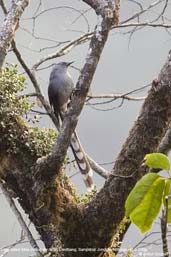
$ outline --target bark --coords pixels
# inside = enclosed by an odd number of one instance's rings
[[[130,133],[128,138],[123,146],[114,166],[113,171],[113,175],[111,175],[100,192],[99,192],[94,200],[90,202],[88,206],[85,210],[85,215],[86,219],[85,223],[87,227],[92,227],[89,231],[89,238],[93,237],[93,231],[96,231],[97,243],[97,247],[107,245],[114,232],[116,232],[118,224],[121,222],[124,216],[124,203],[130,191],[141,176],[145,174],[146,169],[142,168],[141,165],[145,154],[152,152],[156,152],[161,141],[166,132],[171,119],[171,56],[169,52],[168,59],[160,73],[157,82],[152,83],[152,87],[142,107],[141,112]],[[120,177],[121,176],[131,176],[126,178]],[[97,236],[97,231],[99,231],[99,235]]]
[[[164,154],[168,155],[171,149],[171,124],[170,124],[167,131],[166,132],[166,133],[162,141],[161,142],[160,146],[159,144],[158,152],[164,153]]]
[[[0,67],[2,67],[5,57],[10,46],[10,44],[12,40],[16,30],[18,28],[19,20],[24,11],[27,6],[29,2],[28,0],[16,0],[15,2],[14,0],[7,15],[3,23],[3,24],[0,35]]]
[[[108,1],[102,0],[94,0],[96,1],[88,0],[83,0],[83,2],[84,2],[90,6],[90,7],[94,9],[97,15],[101,15],[103,17],[105,16],[106,6],[107,8],[110,12],[110,8],[111,10],[113,9],[112,5],[112,1],[111,0],[110,5],[109,7],[109,3],[106,2]]]

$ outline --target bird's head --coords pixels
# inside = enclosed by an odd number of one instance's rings
[[[63,70],[67,70],[67,69],[73,62],[74,61],[70,62],[62,62],[55,64],[55,69]]]

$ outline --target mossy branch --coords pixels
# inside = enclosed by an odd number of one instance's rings
[[[47,246],[54,244],[54,237],[58,238],[57,230],[60,226],[66,214],[72,210],[72,208],[77,209],[76,193],[70,182],[62,170],[56,179],[50,182],[43,180],[38,171],[36,162],[38,158],[48,154],[52,148],[57,136],[55,131],[51,129],[41,129],[29,126],[24,118],[29,115],[29,112],[32,105],[29,102],[27,97],[17,97],[25,88],[24,83],[25,79],[21,76],[18,75],[17,68],[15,67],[7,67],[1,70],[0,79],[0,164],[0,177],[7,183],[9,188],[13,191],[25,211],[29,216],[32,222],[34,223],[42,238],[48,237]],[[52,224],[52,226],[47,226],[47,224]],[[44,172],[48,173],[48,169]]]

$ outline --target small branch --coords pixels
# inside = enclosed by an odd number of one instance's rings
[[[88,160],[92,169],[98,174],[104,178],[107,179],[109,177],[110,173],[111,172],[109,172],[95,162],[91,157],[87,155]]]
[[[3,11],[5,15],[7,14],[7,10],[3,1],[4,0],[0,0],[0,4]]]
[[[32,113],[36,113],[40,115],[48,115],[48,113],[36,110],[32,109],[31,110]]]
[[[32,71],[35,72],[40,65],[46,61],[59,57],[60,57],[66,54],[70,51],[71,51],[72,48],[82,43],[84,43],[91,38],[93,33],[87,33],[83,35],[74,40],[69,42],[69,43],[62,47],[61,48],[61,49],[56,52],[49,55],[40,59],[40,60],[36,62],[32,68]]]
[[[150,240],[148,240],[150,243],[151,244],[150,236],[151,237],[154,235],[160,235],[160,232],[158,231],[156,232],[152,232],[145,234],[145,235],[139,242],[134,245],[132,249],[134,250],[143,247],[141,246],[145,244],[145,240],[148,239]]]
[[[154,21],[156,21],[160,19],[161,18],[163,18],[165,12],[168,6],[168,4],[169,0],[165,0],[165,4],[161,12],[158,16]]]
[[[19,98],[26,97],[39,97],[41,95],[39,94],[38,94],[34,92],[32,93],[23,94],[19,95]]]
[[[92,108],[98,111],[110,111],[119,108],[123,105],[125,100],[134,101],[140,101],[145,100],[146,97],[135,97],[130,95],[132,94],[141,91],[149,87],[150,87],[151,84],[147,84],[149,85],[142,86],[138,88],[122,94],[105,94],[95,95],[89,94],[88,97],[87,102],[86,104],[90,106]],[[121,99],[120,105],[112,107],[103,109],[99,109],[99,108],[93,106],[100,105],[105,105],[113,102],[119,99]],[[96,102],[91,103],[88,101],[91,101],[93,99],[106,99],[110,99],[111,100]]]
[[[161,231],[162,241],[163,253],[165,257],[169,257],[169,250],[168,246],[167,233],[167,227],[168,211],[168,196],[166,196],[165,199],[166,205],[164,209],[163,211],[162,209],[161,225]]]
[[[129,96],[122,94],[100,94],[96,95],[92,94],[94,95],[88,95],[88,100],[95,99],[104,99],[104,98],[116,100],[117,99],[122,99],[126,100],[139,101],[145,100],[146,97],[139,97]]]
[[[9,191],[4,181],[0,180],[0,185],[3,192],[10,206],[10,207],[14,213],[21,227],[24,231],[31,245],[35,251],[38,255],[43,257],[43,254],[41,253],[37,244],[25,222],[21,214],[17,208],[14,201],[11,196]]]
[[[128,23],[120,24],[114,27],[113,26],[113,30],[115,28],[119,28],[134,27],[157,27],[161,28],[159,27],[167,28],[171,28],[171,24],[162,23],[158,23],[142,22],[141,23],[137,22],[138,23],[134,22],[136,23]]]
[[[60,57],[70,52],[73,48],[74,47],[86,42],[91,39],[94,33],[95,32],[89,32],[91,33],[86,33],[71,41],[62,47],[56,52],[48,55],[42,58],[36,62],[32,68],[32,71],[36,71],[40,65],[46,61],[59,57]],[[137,26],[137,24],[141,24],[138,26],[143,26],[143,24],[145,24],[145,26],[151,26],[155,27],[160,26],[158,27],[163,27],[167,28],[171,26],[171,25],[166,24],[165,26],[162,24],[140,23],[130,23],[126,24],[126,22],[130,21],[138,17],[142,14],[148,10],[149,10],[160,3],[162,1],[160,0],[153,3],[143,10],[133,15],[133,16],[117,25],[113,26],[112,26],[111,30],[112,29],[122,28],[132,26]],[[103,4],[101,3],[106,1],[88,1],[90,0],[84,2],[89,3],[90,6],[93,5],[93,7],[98,13],[106,4],[106,3]],[[98,8],[100,7],[100,10]]]
[[[63,56],[76,46],[80,44],[84,43],[92,38],[94,32],[89,32],[91,33],[86,33],[82,35],[74,40],[70,42],[64,46],[56,52],[44,57],[37,62],[32,68],[33,71],[37,70],[38,66],[39,66],[44,62],[48,60],[50,60],[54,58]],[[125,23],[138,17],[145,12],[149,10],[154,7],[160,3],[161,3],[161,0],[160,0],[153,3],[144,9],[137,13],[133,15],[133,16],[126,20],[121,22],[120,24],[116,26],[112,26],[112,30],[113,29],[131,26],[137,26],[137,24],[139,24],[139,26],[143,26],[144,23],[139,23],[129,24],[125,24]],[[86,1],[86,0],[84,1],[98,11],[99,13],[98,8],[101,4],[104,9],[104,6],[102,5],[102,1]],[[167,24],[166,25],[160,24],[155,24],[145,23],[145,26],[157,26],[167,28],[171,26]]]
[[[170,153],[171,147],[171,124],[170,124],[167,131],[160,144],[158,150],[158,152],[164,153],[164,154],[168,155],[169,151]]]
[[[140,16],[151,9],[160,4],[163,0],[158,0],[152,3],[148,6],[139,12],[136,13],[127,19],[121,22],[121,24],[123,24],[130,21],[135,19],[138,18],[138,20]]]
[[[22,239],[20,239],[16,242],[8,246],[6,246],[0,249],[0,252],[4,252],[0,255],[0,257],[5,257],[8,253],[9,255],[9,253],[11,250],[13,248],[17,245],[21,243],[23,241],[23,237]]]

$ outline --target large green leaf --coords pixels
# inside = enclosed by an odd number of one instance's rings
[[[163,198],[163,202],[166,209],[166,197],[168,197],[167,204],[168,202],[167,206],[168,210],[168,215],[167,222],[170,223],[171,223],[171,180],[169,179],[167,179],[165,184],[165,188]]]
[[[145,160],[144,164],[151,168],[160,169],[169,171],[170,169],[170,162],[167,156],[161,153],[153,153],[149,154],[146,154],[144,160]]]
[[[144,176],[137,182],[135,186],[130,193],[126,201],[125,205],[126,213],[127,218],[133,210],[142,202],[146,194],[147,194],[151,187],[158,178],[160,178],[160,176],[158,174],[154,173],[149,173]]]
[[[150,229],[152,225],[152,224],[159,213],[162,202],[163,193],[165,188],[165,180],[157,174],[155,173],[150,173],[146,175],[135,185],[135,186],[129,195],[126,201],[125,208],[126,206],[126,215],[130,217],[131,221],[137,226],[138,226],[142,233],[144,233]]]
[[[143,201],[138,205],[130,215],[130,218],[133,223],[138,226],[141,232],[144,233],[148,231],[151,227],[155,219],[158,215],[161,207],[162,202],[162,198],[165,184],[165,180],[160,177],[161,178],[156,179],[150,189],[144,197]]]

